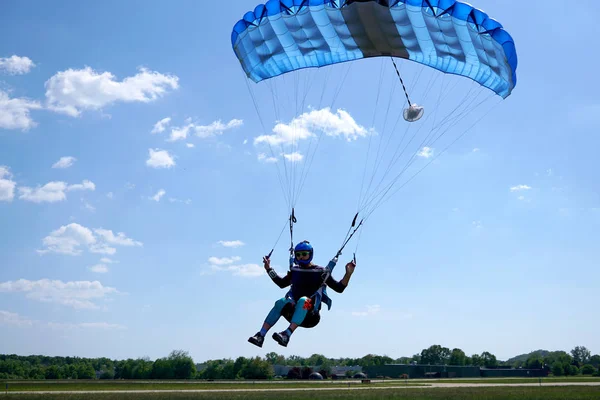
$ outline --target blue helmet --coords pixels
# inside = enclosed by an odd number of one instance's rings
[[[294,249],[294,260],[297,264],[301,265],[305,265],[310,264],[313,258],[313,248],[311,244],[307,241],[306,240],[297,244]],[[304,259],[300,260],[296,257],[296,253],[299,252],[303,252],[301,251],[309,252],[310,255],[308,259]]]

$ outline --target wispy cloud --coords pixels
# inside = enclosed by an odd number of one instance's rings
[[[371,318],[381,320],[391,320],[396,321],[412,319],[413,315],[408,312],[400,310],[389,309],[385,309],[379,305],[367,305],[359,310],[352,311],[350,314],[355,317],[363,319],[369,319]]]
[[[235,257],[226,257],[222,258],[214,257],[210,257],[208,260],[211,265],[217,265],[221,266],[226,265],[230,265],[241,260],[241,257],[237,256],[233,256]]]
[[[111,72],[98,72],[89,67],[81,69],[70,69],[59,72],[53,76],[45,83],[48,108],[52,110],[66,114],[73,117],[79,116],[84,110],[99,110],[105,107],[118,102],[139,102],[146,103],[154,101],[168,92],[179,88],[178,77],[171,75],[167,75],[141,68],[137,74],[118,81]]]
[[[274,163],[278,161],[278,159],[274,157],[269,157],[264,153],[259,153],[257,157],[259,161],[267,163]]]
[[[353,311],[351,315],[363,317],[371,315],[378,314],[381,310],[381,306],[379,305],[367,305],[364,310],[360,311]]]
[[[96,229],[92,230],[76,223],[71,223],[52,232],[43,239],[44,250],[38,250],[39,254],[54,253],[76,256],[82,254],[82,248],[87,249],[89,252],[110,255],[116,254],[116,250],[115,246],[134,247],[141,247],[144,243],[128,238],[122,231],[116,235],[110,230],[102,229]]]
[[[11,202],[14,198],[16,183],[12,179],[12,174],[8,167],[0,165],[0,201]]]
[[[533,189],[530,186],[526,185],[518,185],[510,188],[510,191],[513,192],[517,192],[522,191],[529,190]]]
[[[74,323],[62,323],[48,322],[47,326],[53,329],[76,330],[76,329],[95,330],[125,330],[128,328],[126,326],[119,324],[115,324],[103,322]]]
[[[0,326],[4,325],[5,326],[33,326],[33,320],[25,317],[20,316],[19,314],[6,311],[0,310]]]
[[[147,161],[146,160],[146,165],[153,168],[170,168],[176,165],[174,158],[167,150],[155,149],[149,149],[149,157]]]
[[[372,132],[357,123],[349,113],[344,110],[338,109],[336,113],[332,113],[330,108],[324,108],[320,110],[313,110],[303,114],[293,119],[289,124],[279,123],[273,128],[273,135],[262,135],[255,138],[254,145],[267,144],[272,146],[287,145],[308,139],[316,137],[319,132],[331,137],[337,137],[341,136],[350,141],[367,136]]]
[[[294,152],[289,154],[284,154],[284,157],[290,162],[299,162],[303,160],[304,156],[298,152]]]
[[[238,255],[233,257],[226,257],[222,258],[216,257],[211,257],[208,259],[210,272],[229,272],[236,276],[246,277],[250,278],[260,276],[266,273],[263,267],[257,264],[238,264],[238,262],[242,260]]]
[[[36,65],[30,58],[23,56],[12,55],[11,57],[5,58],[0,58],[0,73],[6,73],[12,75],[21,75],[29,73]]]
[[[233,119],[226,123],[224,123],[220,120],[215,121],[208,125],[202,125],[192,122],[192,118],[188,118],[185,122],[185,125],[178,127],[173,127],[169,136],[168,141],[175,141],[187,139],[189,135],[194,135],[199,138],[204,139],[221,135],[226,131],[239,127],[243,125],[243,121],[239,119]]]
[[[159,202],[162,197],[166,194],[166,191],[164,189],[161,189],[153,196],[149,198],[154,201]]]
[[[99,281],[77,281],[65,282],[58,280],[53,280],[45,279],[34,281],[19,279],[21,280],[4,282],[0,283],[0,293],[25,293],[27,298],[40,302],[53,303],[77,309],[97,309],[101,307],[95,302],[102,299],[112,294],[118,293],[115,288],[103,286]]]
[[[429,147],[423,147],[418,153],[417,155],[420,157],[425,158],[431,158],[433,155],[434,149],[433,149]]]
[[[245,243],[239,240],[228,241],[224,241],[222,240],[217,243],[224,247],[231,248],[235,248],[240,247],[245,245]]]
[[[72,191],[82,191],[86,190],[93,191],[95,190],[95,184],[89,180],[85,180],[80,184],[76,184],[68,185],[67,183],[60,181],[47,183],[43,186],[38,186],[34,188],[22,186],[18,188],[20,194],[19,199],[36,203],[41,203],[46,202],[51,203],[63,201],[67,199],[66,193]]]
[[[71,323],[46,322],[44,321],[36,320],[11,312],[4,310],[0,310],[0,326],[34,327],[37,329],[44,328],[73,330],[74,329],[84,329],[91,330],[95,329],[100,330],[117,330],[128,329],[123,325],[104,322],[93,322]]]
[[[37,123],[31,118],[30,113],[31,110],[37,110],[42,108],[41,104],[37,101],[33,101],[23,98],[11,98],[7,92],[0,90],[0,129],[14,130],[19,129],[23,131],[26,131],[37,126]]]
[[[89,266],[90,271],[97,273],[107,273],[109,269],[108,269],[107,265],[103,264],[97,264],[90,267]]]
[[[172,118],[168,117],[157,122],[154,126],[151,132],[153,134],[162,133],[170,123]]]
[[[57,169],[64,169],[68,168],[72,166],[76,160],[76,158],[71,156],[64,156],[66,157],[61,157],[56,163],[52,165],[52,168]]]

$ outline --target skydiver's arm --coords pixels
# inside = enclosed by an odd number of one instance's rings
[[[280,288],[284,288],[291,285],[291,274],[288,272],[284,277],[280,277],[275,270],[271,268],[271,269],[268,270],[268,274],[275,284],[277,284]]]
[[[270,259],[266,257],[263,260],[264,266],[269,276],[273,281],[276,284],[281,288],[284,288],[291,285],[291,274],[288,272],[284,277],[280,277],[275,270],[270,267]]]
[[[356,265],[353,260],[346,265],[346,272],[344,276],[341,281],[337,281],[330,275],[326,282],[327,286],[331,288],[338,293],[342,293],[348,285],[350,278],[354,272],[354,269]]]

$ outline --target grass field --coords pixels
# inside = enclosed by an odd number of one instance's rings
[[[350,386],[362,385],[360,380],[336,381],[236,381],[217,381],[213,382],[201,381],[167,381],[101,380],[87,381],[83,380],[55,381],[44,380],[40,381],[20,380],[22,381],[0,381],[0,390],[6,391],[103,391],[126,390],[184,390],[239,389],[297,388],[324,387],[333,387],[346,388]],[[533,378],[499,378],[477,379],[459,379],[397,380],[386,381],[378,380],[373,380],[369,387],[402,386],[427,386],[433,383],[458,384],[470,383],[475,384],[502,384],[541,383],[542,386],[553,383],[578,382],[596,382],[600,384],[600,377],[552,377],[543,379]]]
[[[286,400],[342,399],[361,400],[389,399],[434,400],[596,400],[600,398],[600,387],[580,387],[493,387],[471,388],[444,388],[428,389],[418,388],[357,390],[341,389],[333,391],[321,391],[283,392],[279,391],[267,392],[222,392],[200,393],[196,392],[158,393],[90,393],[50,394],[33,393],[27,394],[10,394],[6,397],[12,399],[34,400],[49,399],[82,400],[122,400],[126,399],[137,400],[206,400],[211,399],[222,400],[226,399],[249,400],[269,399]]]
[[[362,384],[360,380],[346,381],[254,381],[235,381],[208,382],[202,381],[0,381],[0,399],[5,394],[7,398],[34,400],[42,399],[91,400],[147,400],[170,399],[176,400],[209,399],[283,399],[287,400],[342,399],[366,399],[464,400],[600,400],[600,386],[552,386],[553,384],[568,383],[572,384],[590,382],[600,383],[600,378],[584,377],[564,377],[562,378],[542,378],[541,383],[538,378],[445,379],[404,381],[383,381],[375,380],[368,384]],[[537,385],[525,387],[508,386],[480,387],[459,387],[454,385],[468,384],[496,385],[525,383]],[[447,387],[427,387],[431,385],[443,385]],[[292,389],[304,389],[301,391],[292,391]]]

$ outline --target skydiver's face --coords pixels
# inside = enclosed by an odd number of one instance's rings
[[[307,262],[310,258],[310,252],[308,251],[299,251],[295,253],[295,255],[296,259],[300,262],[304,261]]]

